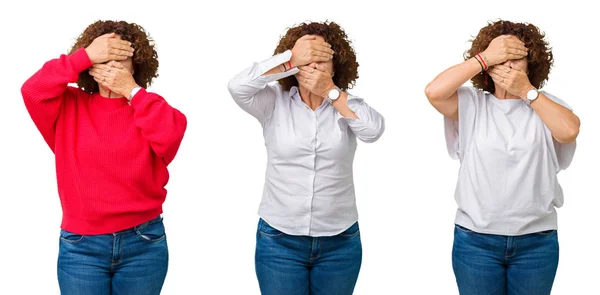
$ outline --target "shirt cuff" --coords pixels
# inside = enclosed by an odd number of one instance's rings
[[[263,76],[263,74],[272,69],[288,61],[290,61],[292,54],[291,50],[286,50],[285,52],[275,55],[269,59],[265,60],[258,64],[257,69],[260,76],[257,79],[264,83],[269,83],[284,78],[294,75],[299,72],[299,68],[295,67],[284,72]]]

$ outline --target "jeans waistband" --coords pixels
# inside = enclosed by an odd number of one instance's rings
[[[145,222],[141,224],[128,229],[127,229],[113,233],[113,235],[123,234],[133,232],[137,230],[142,229],[150,225],[160,222],[162,222],[163,219],[161,215],[159,215],[159,216],[149,221]]]

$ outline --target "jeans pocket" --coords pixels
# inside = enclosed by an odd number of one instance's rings
[[[455,224],[455,227],[458,231],[469,234],[475,233],[473,231],[469,229],[464,227],[457,224]]]
[[[134,231],[139,238],[145,241],[150,242],[156,242],[164,240],[166,238],[166,234],[164,225],[161,218],[159,221],[153,223],[143,224],[139,226],[135,227]]]
[[[348,238],[352,238],[360,235],[360,231],[359,227],[358,222],[355,222],[355,223],[339,235],[342,237]]]
[[[258,228],[259,234],[263,235],[264,236],[273,238],[282,236],[284,233],[278,230],[271,226],[261,218],[259,221],[259,225]]]
[[[84,239],[84,235],[81,235],[69,232],[65,230],[61,229],[60,236],[60,240],[67,243],[72,244],[77,244],[83,241]]]
[[[543,231],[534,233],[534,235],[543,236],[549,236],[554,234],[558,231],[556,230],[545,230],[547,231]]]

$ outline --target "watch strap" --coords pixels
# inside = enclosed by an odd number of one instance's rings
[[[139,86],[135,86],[137,87],[134,87],[131,91],[129,95],[128,100],[130,100],[136,95],[139,90],[141,90],[141,87]]]

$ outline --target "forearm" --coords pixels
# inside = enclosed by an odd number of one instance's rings
[[[287,69],[285,72],[282,64],[286,63],[290,60],[291,52],[287,51],[286,52],[276,55],[259,63],[256,63],[242,71],[229,81],[228,89],[235,102],[244,110],[262,122],[269,117],[274,107],[276,94],[274,88],[267,84],[292,75],[298,72],[298,68]]]
[[[174,159],[184,135],[187,125],[187,118],[178,110],[169,105],[162,97],[154,93],[148,93],[145,89],[141,89],[131,100],[131,105],[134,110],[134,123],[141,131],[143,137],[147,140],[156,154],[164,159],[165,163],[168,164]]]
[[[449,68],[441,73],[428,84],[425,91],[427,98],[431,101],[436,101],[448,99],[458,90],[458,88],[482,71],[482,67],[478,61],[474,58],[470,58],[470,59]]]
[[[289,61],[286,61],[274,67],[265,73],[264,72],[263,76],[267,76],[271,75],[284,73],[294,68]],[[284,77],[279,78],[280,79]]]
[[[79,73],[88,68],[92,65],[91,61],[83,49],[81,49],[70,55],[61,55],[60,58],[51,60],[45,63],[43,67],[38,71],[23,84],[21,91],[26,102],[36,103],[45,100],[57,98],[63,94],[67,88],[68,83],[72,83],[78,80]]]
[[[553,137],[560,143],[567,144],[575,141],[579,133],[580,121],[578,117],[570,110],[551,100],[540,91],[538,98],[531,103],[531,107],[540,117],[551,132]]]
[[[348,118],[359,119],[359,118],[352,110],[348,105],[348,95],[346,92],[342,91],[339,98],[331,104],[336,108],[336,109],[343,117]]]
[[[351,130],[361,141],[369,143],[377,141],[381,136],[385,129],[385,122],[384,117],[360,98],[349,96],[346,92],[342,92],[341,96],[333,104],[339,114],[339,120],[345,120]]]

